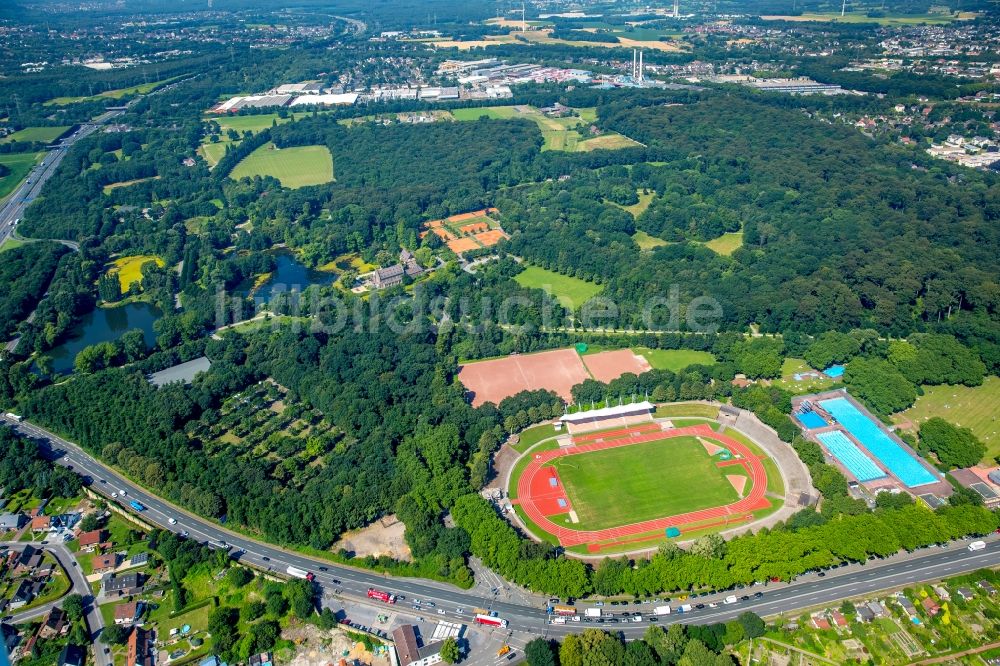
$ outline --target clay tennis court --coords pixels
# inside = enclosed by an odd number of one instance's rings
[[[482,232],[475,235],[475,239],[485,247],[490,247],[507,238],[507,235],[500,229],[491,230]]]
[[[460,227],[460,232],[464,234],[472,234],[484,232],[489,230],[489,225],[485,222],[478,222],[474,223],[471,223]]]
[[[728,524],[729,518],[744,522],[754,511],[770,508],[771,504],[765,496],[767,488],[767,475],[761,459],[753,454],[746,445],[724,434],[714,432],[707,423],[662,431],[648,427],[638,428],[632,427],[610,432],[594,433],[573,440],[576,445],[532,454],[531,460],[517,481],[517,499],[512,502],[520,506],[531,521],[541,529],[555,536],[563,547],[587,545],[589,550],[596,552],[602,549],[601,543],[613,540],[621,544],[631,538],[638,542],[648,538],[634,538],[671,527],[681,528],[713,521],[721,525]],[[751,486],[748,494],[740,500],[724,505],[601,530],[577,530],[554,523],[549,517],[554,509],[566,512],[560,507],[553,507],[553,498],[556,494],[550,484],[551,472],[546,466],[558,457],[584,454],[609,448],[625,446],[684,436],[705,438],[720,442],[737,457],[717,464],[721,466],[740,465],[747,471]],[[669,465],[665,463],[664,473],[669,476]],[[535,492],[543,493],[536,500]]]
[[[447,244],[450,250],[456,254],[468,251],[479,249],[480,245],[472,238],[465,237],[449,241]]]
[[[563,349],[532,354],[511,356],[504,358],[465,364],[459,369],[458,378],[473,395],[472,405],[477,407],[488,402],[498,404],[505,398],[521,392],[543,389],[552,391],[568,402],[572,400],[571,391],[572,387],[590,377],[576,351],[571,349]]]
[[[643,356],[635,354],[631,349],[613,350],[583,356],[583,361],[595,380],[608,383],[628,372],[638,375],[651,370],[651,366]]]
[[[456,236],[446,229],[442,227],[435,227],[430,230],[435,234],[444,240],[454,239]]]
[[[480,217],[484,217],[489,215],[498,213],[499,211],[494,207],[492,207],[461,214],[453,215],[445,219],[450,223],[456,223],[474,219]]]

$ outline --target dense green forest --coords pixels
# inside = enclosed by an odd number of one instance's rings
[[[53,243],[30,243],[4,253],[3,260],[0,264],[0,282],[6,286],[0,296],[0,336],[5,338],[13,332],[19,322],[26,318],[41,298],[51,280],[61,256],[68,251],[64,246]]]
[[[34,498],[47,499],[56,497],[73,498],[81,491],[81,481],[79,476],[62,467],[52,465],[43,454],[36,442],[13,433],[10,429],[3,427],[0,431],[0,486],[10,494],[23,490],[30,490]]]

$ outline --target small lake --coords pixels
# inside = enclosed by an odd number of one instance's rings
[[[151,304],[140,302],[112,308],[98,308],[83,317],[82,321],[71,330],[69,339],[45,353],[53,359],[52,367],[54,372],[62,374],[72,372],[76,355],[85,347],[101,342],[118,340],[127,330],[138,329],[143,331],[147,347],[151,347],[155,343],[156,335],[153,329],[154,322],[162,316],[162,312]]]
[[[273,253],[275,258],[276,266],[270,277],[254,294],[254,301],[258,304],[268,304],[278,294],[290,292],[302,292],[311,285],[325,286],[333,283],[338,278],[335,273],[316,270],[309,268],[297,260],[293,253],[287,250],[278,250]],[[238,292],[248,293],[253,286],[253,280],[248,280],[236,287]]]

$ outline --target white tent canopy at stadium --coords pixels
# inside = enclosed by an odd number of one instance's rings
[[[654,410],[655,406],[649,401],[632,403],[570,413],[565,414],[560,417],[560,421],[564,423],[582,423],[614,418],[647,414]]]

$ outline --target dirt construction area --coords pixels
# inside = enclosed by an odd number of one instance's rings
[[[342,548],[353,553],[357,557],[388,555],[395,559],[403,561],[411,561],[412,557],[409,546],[404,542],[405,525],[393,515],[385,517],[364,528],[345,533],[339,541],[334,544],[333,550],[337,551]]]
[[[368,650],[364,644],[353,640],[339,630],[324,632],[313,625],[299,623],[282,631],[282,637],[292,641],[296,646],[294,656],[287,662],[294,666],[334,666],[341,663],[341,658],[349,664],[361,664],[367,666],[389,666],[390,660],[387,652],[382,649],[381,654],[375,654]]]

